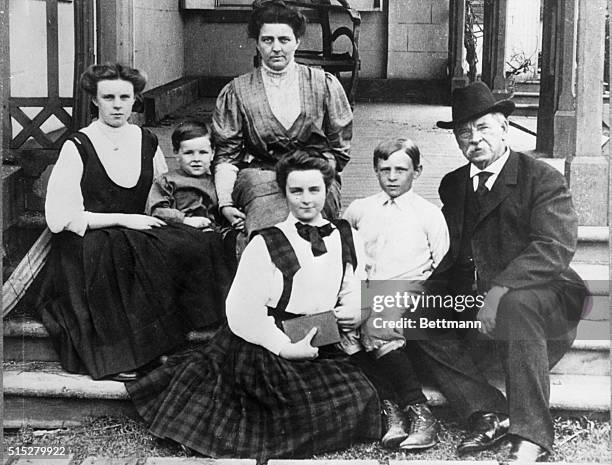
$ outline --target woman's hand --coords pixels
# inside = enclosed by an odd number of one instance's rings
[[[246,215],[241,211],[237,208],[232,206],[225,206],[221,208],[221,213],[227,220],[234,229],[240,230],[244,229],[244,222]]]
[[[364,319],[362,315],[362,311],[358,308],[350,308],[347,306],[339,306],[334,308],[334,314],[336,317],[340,330],[344,332],[348,332],[356,329],[360,327]]]
[[[318,355],[318,348],[312,346],[311,342],[317,332],[317,328],[313,327],[310,331],[304,338],[294,343],[289,342],[280,350],[279,355],[288,360],[300,361],[301,360],[314,360]]]
[[[183,219],[183,223],[190,226],[198,229],[202,229],[206,228],[210,226],[212,222],[209,218],[206,217],[202,217],[196,216],[194,217],[186,217]]]
[[[131,229],[140,230],[146,230],[167,225],[164,221],[158,218],[146,215],[136,214],[122,214],[118,225]]]

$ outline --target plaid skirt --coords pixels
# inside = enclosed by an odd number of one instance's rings
[[[211,342],[188,353],[172,357],[167,363],[126,387],[136,408],[154,435],[176,441],[206,456],[252,458],[262,461],[272,458],[306,457],[314,454],[343,448],[361,440],[379,440],[381,431],[379,400],[373,387],[362,372],[338,351],[310,361],[289,361],[273,354],[266,349],[238,338],[225,326],[219,330]]]

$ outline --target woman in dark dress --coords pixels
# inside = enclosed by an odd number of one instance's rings
[[[246,247],[226,302],[228,325],[223,327],[208,344],[184,355],[171,357],[169,361],[136,382],[127,384],[128,391],[138,411],[156,436],[172,439],[207,456],[249,457],[261,461],[277,457],[302,457],[346,447],[360,440],[377,440],[380,436],[380,409],[377,394],[367,378],[349,359],[348,354],[356,350],[353,330],[361,324],[360,279],[364,274],[360,242],[346,221],[340,220],[330,223],[321,216],[327,190],[335,173],[326,161],[300,151],[278,162],[277,177],[290,211],[285,221],[259,232]],[[281,328],[281,321],[301,316],[332,310],[342,334],[340,344],[312,347],[313,330],[298,342],[292,342]]]
[[[42,320],[56,343],[63,367],[72,372],[87,372],[95,379],[119,374],[116,379],[132,380],[136,373],[128,373],[151,362],[183,342],[188,330],[220,323],[224,318],[224,299],[231,279],[220,236],[183,225],[166,225],[159,219],[144,215],[146,201],[154,176],[165,172],[167,168],[155,135],[128,122],[136,96],[143,90],[146,80],[138,70],[115,65],[92,65],[81,77],[81,87],[90,94],[99,118],[69,138],[63,146],[49,181],[45,210],[48,225],[54,236],[47,283],[46,302],[42,309]]]

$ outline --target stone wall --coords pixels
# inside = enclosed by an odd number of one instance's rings
[[[389,0],[389,18],[387,78],[420,79],[438,79],[445,78],[448,58],[449,0]]]
[[[147,87],[149,89],[159,86],[180,78],[185,75],[184,52],[184,26],[177,0],[134,0],[133,4],[134,12],[134,49],[133,54],[135,67],[146,71],[149,79]]]

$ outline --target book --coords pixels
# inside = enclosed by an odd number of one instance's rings
[[[340,341],[340,335],[336,318],[333,311],[327,311],[325,312],[302,316],[287,320],[282,322],[283,330],[290,339],[292,344],[304,338],[313,327],[317,327],[317,332],[311,342],[312,347],[318,347],[336,343]]]

